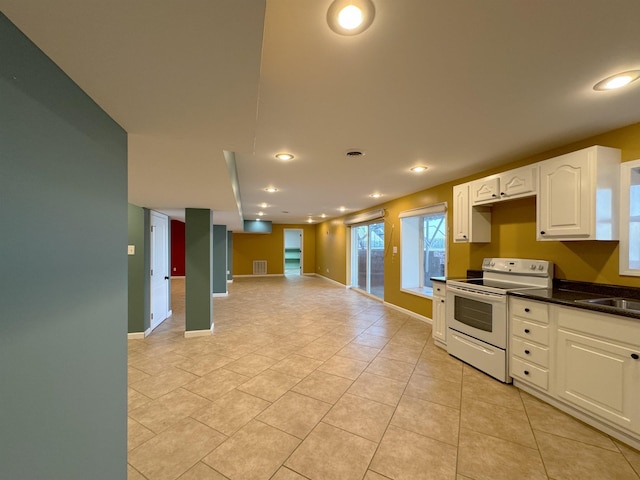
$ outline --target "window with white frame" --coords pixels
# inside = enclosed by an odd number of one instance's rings
[[[447,230],[446,223],[447,203],[443,202],[438,204],[402,212],[399,215],[401,226],[400,238],[401,270],[401,289],[415,294],[428,296],[432,295],[432,282],[430,278],[436,276],[446,276],[446,270]]]

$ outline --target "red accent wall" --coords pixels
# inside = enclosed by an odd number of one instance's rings
[[[185,276],[185,223],[178,220],[171,220],[171,276]]]

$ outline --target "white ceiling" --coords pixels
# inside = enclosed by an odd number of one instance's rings
[[[215,221],[239,232],[242,227],[223,151],[235,152],[244,219],[255,219],[259,210],[276,223],[295,223],[341,215],[337,207],[357,210],[602,132],[640,121],[640,82],[618,92],[594,92],[591,87],[602,78],[623,70],[640,69],[639,0],[374,0],[377,15],[371,28],[357,37],[337,36],[325,23],[329,0],[0,0],[0,9],[129,133],[129,202],[181,217],[184,207],[213,209]],[[273,157],[278,151],[292,152],[297,158],[284,164]],[[410,174],[410,166],[425,163],[430,169],[421,175]],[[367,155],[356,159],[344,156],[348,149],[362,149]],[[271,184],[280,190],[273,195],[263,191]],[[372,192],[383,193],[382,200],[368,197]]]

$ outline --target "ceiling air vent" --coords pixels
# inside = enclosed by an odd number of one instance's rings
[[[364,152],[357,150],[350,150],[346,152],[346,155],[351,158],[364,156]]]

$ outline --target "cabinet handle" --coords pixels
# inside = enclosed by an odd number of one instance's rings
[[[530,351],[528,350],[524,350],[524,353],[528,355],[530,354]]]
[[[463,238],[467,238],[467,236],[465,235],[462,236]]]
[[[530,334],[530,330],[528,329],[524,329],[524,333],[528,334],[529,332]]]
[[[640,358],[640,356],[636,353],[632,353],[631,356],[632,359],[637,360]]]
[[[494,198],[498,196],[496,194],[492,194],[493,199]]]
[[[529,308],[525,308],[524,310],[527,314],[528,312],[529,314],[530,310]]]
[[[529,371],[525,370],[523,373],[526,375],[529,375]]]
[[[445,300],[443,299],[439,300],[442,302],[440,303],[445,303]]]
[[[547,233],[545,231],[541,231],[540,233],[541,235],[545,235]]]

